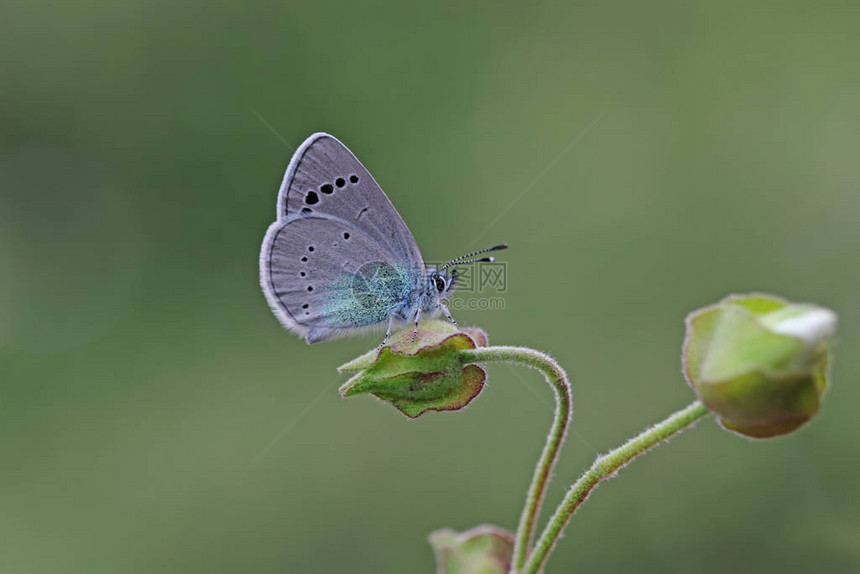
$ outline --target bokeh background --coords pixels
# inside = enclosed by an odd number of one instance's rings
[[[434,571],[426,534],[445,525],[462,530],[486,521],[513,529],[550,420],[552,395],[537,374],[493,365],[485,392],[462,413],[431,413],[413,422],[371,397],[340,399],[335,367],[378,343],[378,336],[308,346],[278,326],[258,287],[258,252],[292,148],[314,131],[331,131],[351,147],[392,198],[429,260],[450,257],[507,240],[508,284],[504,310],[458,312],[461,323],[484,326],[495,343],[526,345],[551,352],[574,377],[575,421],[547,501],[550,508],[595,455],[692,400],[678,369],[684,315],[729,293],[761,290],[833,307],[843,319],[832,384],[821,416],[794,436],[756,443],[723,432],[710,419],[641,460],[599,490],[575,518],[549,564],[548,572],[856,572],[860,567],[860,363],[860,160],[860,12],[854,2],[349,2],[3,1],[0,30],[0,571],[24,574],[146,572],[362,573]]]

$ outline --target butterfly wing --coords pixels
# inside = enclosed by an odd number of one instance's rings
[[[418,268],[423,266],[423,260],[418,247],[410,231],[388,198],[367,170],[344,144],[329,134],[317,133],[305,140],[294,155],[287,169],[278,197],[277,216],[279,220],[298,214],[313,214],[334,217],[355,226],[387,249],[394,258]]]
[[[266,233],[260,257],[261,285],[269,304],[284,327],[301,335],[310,343],[343,336],[388,319],[391,314],[408,306],[415,281],[415,270],[396,258],[372,236],[352,224],[337,218],[314,215],[286,217],[272,224]]]

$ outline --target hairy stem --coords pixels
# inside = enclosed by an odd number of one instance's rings
[[[521,574],[537,574],[545,563],[551,551],[571,517],[592,491],[600,482],[613,476],[617,471],[635,458],[666,439],[688,427],[708,413],[707,409],[700,401],[695,401],[687,407],[675,413],[663,421],[647,429],[621,446],[605,455],[598,457],[587,472],[581,476],[571,488],[551,518],[536,544],[534,549]]]
[[[536,523],[552,470],[558,457],[572,414],[572,404],[571,389],[566,373],[557,362],[547,355],[531,349],[518,347],[494,346],[473,349],[461,352],[467,361],[481,362],[498,361],[523,365],[540,371],[556,393],[556,406],[554,420],[543,451],[535,470],[518,526],[516,534],[511,569],[512,573],[518,571],[524,566],[529,555],[530,546]]]

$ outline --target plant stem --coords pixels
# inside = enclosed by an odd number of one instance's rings
[[[521,574],[537,574],[545,563],[553,547],[573,514],[600,482],[611,477],[620,469],[636,457],[644,453],[656,445],[688,427],[708,413],[707,409],[700,401],[695,401],[687,407],[675,413],[663,421],[647,429],[640,434],[609,453],[598,457],[587,472],[581,476],[571,488],[551,518],[536,544],[535,548]]]
[[[552,470],[555,464],[572,415],[572,403],[571,388],[566,373],[557,362],[547,355],[531,349],[519,347],[495,346],[462,351],[465,360],[479,362],[499,361],[523,365],[540,371],[556,393],[556,405],[554,421],[528,491],[526,500],[517,529],[510,571],[515,572],[524,566],[529,554],[530,546],[536,523]]]

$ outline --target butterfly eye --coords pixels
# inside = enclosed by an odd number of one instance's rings
[[[433,279],[435,287],[439,293],[443,292],[445,288],[445,283],[443,279],[439,276],[434,276]]]

